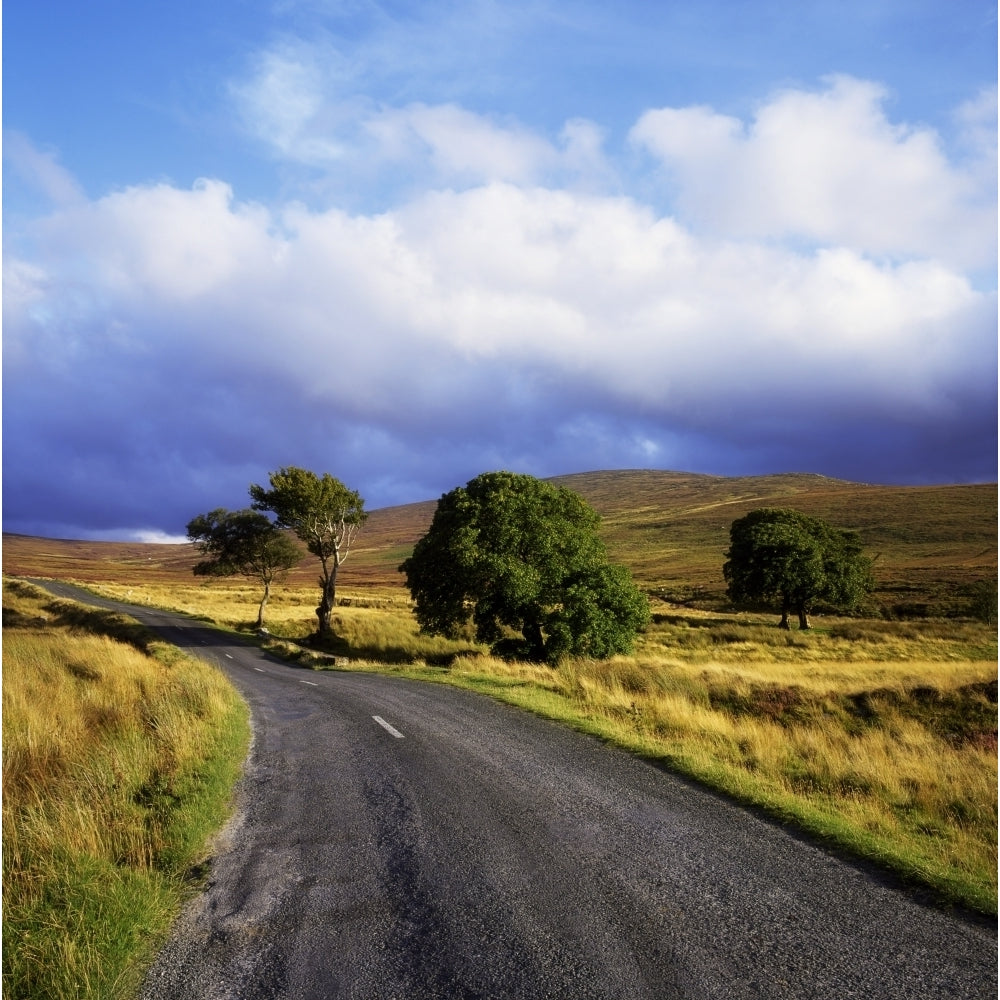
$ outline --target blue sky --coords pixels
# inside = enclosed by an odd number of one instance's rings
[[[829,2],[402,2],[291,0],[160,4],[21,2],[4,6],[4,530],[68,537],[175,537],[196,512],[248,504],[247,486],[286,464],[337,475],[375,507],[435,497],[481,472],[502,467],[544,476],[593,469],[651,467],[733,475],[803,470],[862,481],[925,483],[996,479],[996,6],[969,0]]]

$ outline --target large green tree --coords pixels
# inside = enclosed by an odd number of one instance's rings
[[[362,497],[327,472],[322,475],[297,467],[288,467],[269,474],[270,489],[255,484],[249,487],[254,509],[273,513],[279,526],[293,531],[306,545],[308,551],[320,559],[321,571],[319,581],[321,596],[316,612],[318,620],[318,638],[325,639],[331,635],[331,615],[335,605],[337,576],[340,567],[348,556],[356,534],[367,518]]]
[[[258,611],[257,627],[262,628],[272,582],[280,578],[302,558],[303,553],[297,544],[264,514],[249,509],[234,511],[219,508],[197,516],[187,524],[187,536],[207,558],[195,565],[193,572],[197,575],[229,576],[240,575],[260,581],[264,588]]]
[[[405,574],[422,631],[455,637],[471,622],[478,641],[488,643],[499,655],[551,663],[568,654],[603,658],[631,650],[635,635],[649,623],[649,604],[624,568],[610,564],[598,533],[599,517],[578,494],[527,475],[498,472],[483,474],[440,498],[431,526],[399,569]]]
[[[800,628],[809,629],[808,613],[820,601],[845,610],[855,607],[872,588],[871,559],[865,557],[857,533],[838,529],[821,520],[790,509],[778,508],[760,508],[733,522],[730,531],[730,546],[723,569],[730,599],[739,604],[776,603],[781,611],[781,628],[788,628],[788,613],[797,612]]]

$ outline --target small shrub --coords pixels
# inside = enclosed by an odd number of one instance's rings
[[[713,709],[725,711],[734,716],[746,716],[768,719],[785,724],[801,717],[800,709],[806,701],[801,688],[774,684],[764,684],[747,687],[737,686],[713,687],[709,689],[709,703]]]
[[[983,580],[972,586],[968,610],[972,618],[990,625],[996,625],[998,621],[998,584],[995,577],[987,580]]]

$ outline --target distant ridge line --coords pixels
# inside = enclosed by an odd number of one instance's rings
[[[641,586],[652,594],[696,595],[718,608],[726,601],[722,570],[732,522],[756,507],[790,507],[858,534],[867,552],[878,556],[876,603],[891,614],[951,614],[962,607],[969,587],[997,576],[997,484],[882,485],[844,481],[816,473],[780,473],[758,476],[727,477],[669,470],[638,469],[585,472],[549,477],[549,481],[577,491],[600,515],[602,536],[613,560],[627,567]],[[5,574],[91,582],[194,584],[193,567],[200,557],[193,545],[157,542],[50,539],[16,533],[3,533],[3,567]],[[344,567],[342,586],[405,589],[398,568],[430,526],[436,509],[436,499],[373,509]],[[307,556],[289,576],[288,586],[312,586],[316,574],[312,559]]]

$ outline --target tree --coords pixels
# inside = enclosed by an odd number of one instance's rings
[[[611,565],[597,532],[600,518],[578,494],[526,475],[498,472],[484,474],[442,496],[427,534],[417,542],[412,555],[400,566],[414,600],[417,619],[423,632],[455,637],[471,622],[478,641],[489,643],[497,655],[552,663],[569,654],[603,658],[630,651],[636,633],[649,623],[649,604],[624,568]]]
[[[845,609],[854,608],[872,588],[871,559],[864,557],[857,533],[837,529],[823,521],[789,509],[760,508],[733,522],[730,531],[731,543],[723,569],[730,599],[737,603],[778,602],[781,610],[781,627],[788,629],[788,612],[796,611],[801,629],[809,629],[808,612],[820,601]]]
[[[347,557],[357,532],[367,518],[362,498],[328,473],[319,476],[310,470],[287,466],[269,475],[270,490],[255,484],[249,487],[254,509],[274,513],[279,527],[290,529],[305,543],[309,552],[319,558],[321,565],[320,585],[321,599],[316,611],[318,619],[318,636],[322,641],[331,635],[330,619],[335,603],[338,570]]]
[[[231,512],[222,507],[194,518],[187,524],[187,535],[208,558],[194,566],[195,575],[233,576],[240,575],[260,581],[265,589],[258,609],[257,628],[263,628],[265,609],[269,600],[271,583],[282,576],[302,558],[302,552],[293,540],[264,515],[249,509]]]

